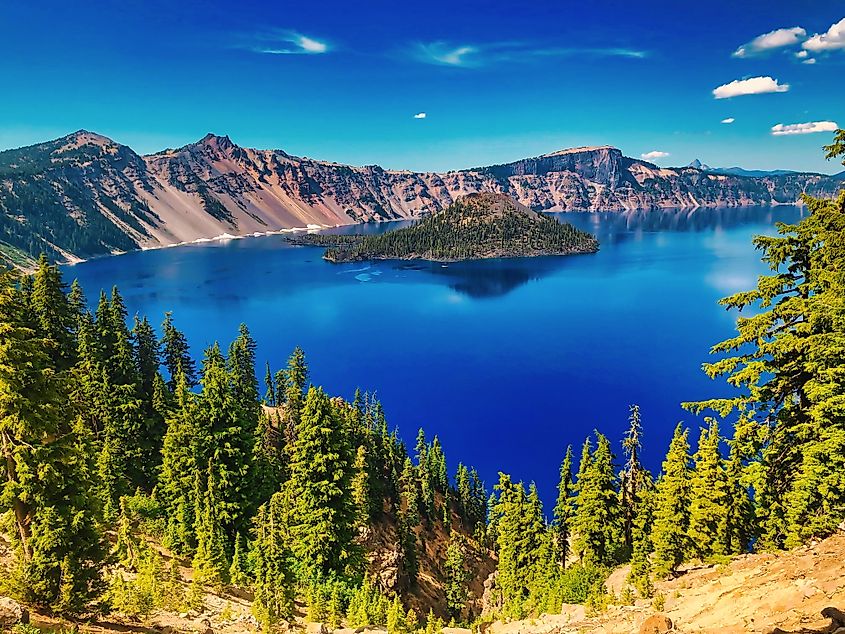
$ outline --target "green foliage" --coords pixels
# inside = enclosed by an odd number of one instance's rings
[[[386,628],[388,634],[403,634],[407,632],[406,612],[398,595],[394,595],[387,613],[386,620]]]
[[[355,628],[370,625],[387,625],[388,613],[391,607],[391,601],[376,588],[369,577],[365,577],[363,582],[352,594],[348,605],[347,618],[348,626]]]
[[[690,549],[687,533],[690,513],[690,478],[691,474],[688,435],[688,431],[678,424],[676,428],[656,486],[653,524],[650,538],[654,549],[653,561],[655,574],[662,578],[670,575],[683,560]]]
[[[718,422],[711,420],[708,427],[702,429],[696,453],[693,458],[694,466],[690,484],[690,506],[688,536],[691,556],[705,560],[711,557],[726,554],[727,544],[728,499],[727,482],[724,464],[719,448],[720,440]]]
[[[595,451],[589,455],[589,439],[585,444],[584,453],[578,475],[576,506],[572,529],[576,537],[572,548],[583,562],[598,565],[604,565],[616,562],[622,543],[622,537],[619,524],[619,504],[613,460],[613,456],[608,438],[596,431],[597,444]]]
[[[458,533],[452,532],[447,548],[444,569],[446,576],[445,590],[447,611],[451,618],[460,619],[468,597],[468,589],[467,585],[470,575],[465,566],[464,541]]]
[[[294,578],[290,570],[285,518],[283,509],[286,505],[280,492],[273,496],[269,502],[259,508],[255,521],[255,539],[253,547],[255,575],[253,611],[256,617],[263,626],[270,627],[281,620],[291,617],[293,609]]]
[[[575,509],[573,497],[574,485],[572,471],[572,448],[570,444],[566,450],[565,456],[560,469],[560,477],[558,485],[558,493],[552,525],[555,531],[555,538],[556,560],[561,567],[565,567],[570,548],[569,546]]]
[[[248,567],[247,556],[242,545],[242,538],[238,532],[235,538],[232,560],[229,570],[229,580],[230,584],[236,587],[247,587],[251,584],[248,572]]]
[[[172,607],[171,585],[160,554],[149,547],[145,546],[140,549],[136,575],[127,579],[121,571],[114,571],[107,594],[107,601],[112,610],[119,612],[131,618],[145,618],[159,608]]]
[[[97,508],[90,494],[94,487],[91,439],[77,417],[66,414],[69,391],[68,378],[54,364],[54,359],[61,361],[64,355],[49,356],[50,340],[33,317],[14,275],[0,271],[0,448],[3,454],[3,484],[0,490],[0,510],[10,513],[15,561],[11,586],[16,595],[29,603],[72,614],[86,612],[103,589],[101,571],[104,554],[103,540],[97,525]]]
[[[209,585],[218,589],[229,581],[228,573],[230,565],[227,559],[225,547],[225,538],[218,512],[220,506],[215,479],[214,470],[210,470],[205,490],[200,492],[200,500],[197,506],[197,515],[195,529],[197,544],[196,552],[192,562],[195,583]]]
[[[290,547],[300,570],[300,576],[311,576],[336,570],[341,571],[354,557],[353,533],[354,509],[348,494],[352,472],[351,448],[335,407],[322,389],[311,387],[308,392],[297,429],[296,438],[291,450],[290,477],[284,486],[285,501],[289,503],[287,525],[290,532]]]

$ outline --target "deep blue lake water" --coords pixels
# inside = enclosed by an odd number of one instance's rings
[[[735,316],[717,305],[718,298],[752,286],[765,269],[751,243],[752,235],[773,232],[775,221],[793,222],[804,213],[798,207],[617,213],[562,213],[565,220],[597,235],[602,246],[596,255],[473,262],[448,265],[392,262],[335,265],[322,261],[320,248],[288,246],[279,235],[131,253],[66,267],[67,278],[78,277],[93,303],[101,288],[120,287],[130,313],[147,314],[155,325],[172,309],[176,325],[187,333],[196,357],[215,339],[226,347],[244,321],[258,341],[259,378],[266,360],[279,369],[296,344],[305,350],[314,381],[334,394],[351,397],[356,387],[377,391],[391,423],[412,446],[418,426],[442,439],[452,470],[459,460],[477,467],[490,488],[501,470],[538,485],[547,504],[553,500],[559,465],[567,443],[578,447],[594,427],[609,435],[618,451],[631,402],[641,406],[645,431],[644,461],[658,470],[672,430],[680,419],[696,428],[702,421],[681,409],[678,403],[728,393],[723,382],[709,380],[700,369],[712,344],[732,334]],[[338,231],[387,231],[403,225],[391,223],[347,228]]]

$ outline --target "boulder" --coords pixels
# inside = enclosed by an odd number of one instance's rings
[[[672,630],[673,624],[672,620],[667,616],[663,614],[654,614],[645,620],[640,627],[639,634],[664,634]]]
[[[329,630],[325,624],[317,622],[318,623],[308,623],[306,627],[306,634],[329,634]]]
[[[833,628],[845,627],[845,612],[831,606],[823,609],[821,613],[823,617],[831,619]]]
[[[0,597],[0,630],[10,629],[17,624],[29,624],[29,613],[22,605],[10,598],[4,597]]]

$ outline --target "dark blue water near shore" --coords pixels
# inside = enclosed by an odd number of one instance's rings
[[[321,260],[321,249],[287,246],[279,235],[133,253],[86,262],[66,269],[67,277],[79,277],[93,303],[101,288],[120,287],[130,312],[146,313],[156,325],[170,309],[177,325],[187,333],[196,357],[216,339],[226,347],[244,321],[258,341],[259,375],[267,358],[276,369],[297,344],[305,349],[314,381],[333,393],[351,397],[356,386],[379,392],[391,423],[410,444],[419,426],[442,437],[452,469],[459,460],[477,466],[490,486],[501,469],[520,479],[536,481],[545,500],[553,500],[558,467],[567,443],[578,446],[594,427],[610,435],[618,451],[630,403],[641,404],[645,429],[645,461],[658,469],[672,429],[680,419],[695,427],[701,422],[678,406],[680,402],[727,393],[723,383],[710,381],[699,369],[713,343],[731,334],[735,317],[716,304],[719,297],[751,286],[765,269],[751,243],[752,235],[773,232],[775,221],[795,221],[803,211],[787,206],[774,208],[581,214],[565,214],[565,220],[597,235],[602,245],[597,255],[474,262],[447,265],[418,263],[330,264]],[[343,228],[347,231],[386,231],[401,223]]]

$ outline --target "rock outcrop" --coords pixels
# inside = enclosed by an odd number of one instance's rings
[[[17,624],[29,624],[29,613],[22,605],[10,598],[6,597],[0,597],[0,631],[10,630]]]
[[[427,216],[447,207],[462,195],[481,192],[503,193],[536,211],[647,210],[678,207],[754,205],[797,202],[803,192],[830,196],[845,184],[842,178],[806,173],[773,174],[754,178],[707,171],[693,167],[667,168],[624,156],[619,149],[608,146],[569,149],[510,163],[442,173],[389,170],[376,166],[357,167],[289,155],[283,151],[241,148],[225,136],[207,135],[195,143],[145,156],[96,133],[80,131],[65,137],[29,147],[0,152],[0,255],[9,262],[44,251],[59,260],[71,260],[132,249],[154,247],[227,235],[243,235],[311,225],[324,226]]]

